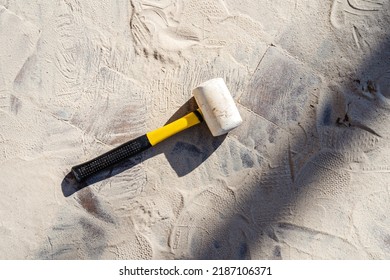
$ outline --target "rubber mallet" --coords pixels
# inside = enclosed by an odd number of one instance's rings
[[[129,141],[89,161],[72,167],[72,172],[77,181],[80,182],[92,175],[141,152],[157,144],[175,134],[195,125],[200,123],[204,120],[209,128],[213,136],[219,136],[227,133],[242,123],[242,119],[231,95],[223,79],[221,78],[216,78],[207,81],[201,84],[192,91],[199,108],[198,109],[173,122],[137,138]]]

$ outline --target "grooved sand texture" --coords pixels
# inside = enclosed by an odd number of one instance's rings
[[[390,93],[390,2],[382,0],[313,0],[240,0],[188,0],[42,1],[0,0],[0,217],[0,259],[390,259],[389,181]],[[194,107],[190,91],[199,84],[217,76],[224,79],[238,106],[244,123],[226,136],[213,138],[204,123],[192,128],[121,164],[107,169],[80,186],[68,174],[72,166],[82,163],[185,114]]]

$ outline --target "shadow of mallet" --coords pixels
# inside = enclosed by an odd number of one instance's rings
[[[207,81],[201,84],[192,91],[199,108],[198,109],[173,122],[166,125],[127,142],[87,162],[72,167],[72,172],[77,181],[80,182],[98,172],[137,154],[186,129],[200,123],[201,123],[204,119],[213,136],[219,136],[227,133],[242,123],[242,119],[231,95],[223,79],[221,78],[216,78]]]

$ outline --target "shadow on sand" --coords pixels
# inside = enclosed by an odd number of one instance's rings
[[[281,259],[289,255],[277,244],[282,244],[280,237],[289,232],[297,232],[301,239],[300,244],[313,242],[320,242],[316,239],[329,240],[329,250],[337,250],[333,253],[334,258],[352,258],[348,253],[342,252],[340,248],[348,248],[360,255],[359,250],[342,238],[331,232],[344,230],[342,229],[328,228],[330,232],[324,232],[307,227],[286,222],[289,217],[296,215],[294,208],[297,203],[301,205],[310,196],[304,196],[309,192],[313,192],[313,182],[324,180],[320,183],[328,188],[318,192],[332,192],[335,197],[343,193],[343,188],[349,184],[350,176],[346,165],[351,162],[350,156],[356,152],[356,147],[368,145],[365,139],[378,143],[388,137],[375,125],[384,114],[390,115],[390,110],[381,106],[381,100],[390,96],[381,96],[378,90],[378,73],[388,73],[390,69],[390,40],[382,43],[373,56],[367,57],[350,81],[343,81],[343,86],[333,89],[329,87],[327,94],[333,95],[322,105],[323,111],[317,112],[317,120],[313,120],[312,131],[305,131],[289,140],[289,150],[277,151],[273,156],[273,167],[266,168],[257,180],[248,180],[247,193],[236,205],[236,212],[224,213],[225,217],[222,223],[206,226],[207,237],[194,239],[191,244],[197,244],[197,248],[192,250],[192,259],[249,259],[254,258],[250,248],[257,248],[261,255],[271,259]],[[319,148],[312,155],[307,151],[302,150],[302,145],[306,140],[308,135],[317,135]],[[294,170],[289,169],[291,157],[306,153],[306,162]],[[333,224],[333,221],[325,221],[325,217],[316,216],[322,222]],[[341,143],[339,148],[332,146],[337,140]],[[283,179],[285,169],[292,173]],[[318,131],[315,121],[319,122],[322,131]],[[251,220],[242,222],[242,214]],[[333,219],[337,220],[342,214],[334,214]],[[362,106],[361,102],[371,102],[369,106]],[[366,148],[371,150],[376,148],[374,144]],[[278,166],[287,167],[278,171]],[[383,246],[388,246],[384,237]],[[306,224],[303,216],[301,224]],[[275,173],[280,172],[279,180]],[[363,252],[361,256],[370,256]],[[344,244],[338,248],[336,244]],[[321,259],[321,251],[317,256]],[[243,237],[236,237],[239,233]],[[327,257],[332,254],[328,252]]]

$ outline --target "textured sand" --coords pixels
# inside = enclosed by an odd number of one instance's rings
[[[0,0],[0,259],[359,259],[390,259],[390,124],[390,2],[386,0],[275,0],[184,0],[48,1]],[[200,83],[215,77],[223,77],[238,105],[244,123],[226,136],[214,138],[203,124],[177,135],[156,147],[79,185],[68,174],[71,167],[179,117],[195,106],[190,91]]]

